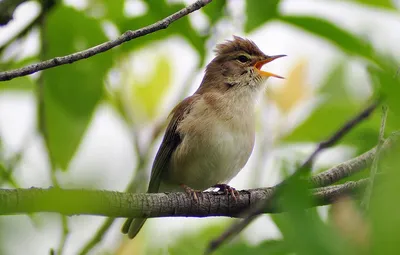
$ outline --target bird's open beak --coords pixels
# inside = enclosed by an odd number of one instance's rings
[[[274,77],[283,79],[284,77],[274,74],[269,72],[263,71],[261,69],[263,65],[272,61],[279,58],[286,56],[287,55],[273,55],[275,56],[270,56],[264,60],[260,61],[257,62],[254,66],[260,75],[264,77]]]

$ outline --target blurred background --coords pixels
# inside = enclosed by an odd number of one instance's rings
[[[195,91],[201,82],[205,66],[213,57],[214,46],[237,35],[252,39],[266,55],[284,54],[288,56],[265,66],[266,70],[285,76],[285,80],[269,79],[267,89],[258,106],[256,146],[248,164],[230,184],[238,189],[272,186],[293,171],[312,151],[316,143],[326,138],[375,98],[384,97],[390,109],[387,132],[394,131],[400,122],[396,116],[400,108],[398,82],[395,78],[400,56],[400,1],[382,0],[335,1],[331,0],[215,0],[207,6],[175,22],[166,29],[128,42],[111,50],[82,61],[0,83],[0,184],[2,188],[50,187],[101,189],[120,191],[143,192],[147,186],[151,165],[163,134],[167,116],[175,104]],[[137,0],[47,0],[43,1],[24,1],[15,9],[12,20],[0,27],[0,72],[83,50],[116,37],[128,30],[135,30],[159,20],[195,1]],[[81,216],[63,217],[57,214],[42,213],[32,215],[0,216],[0,254],[50,254],[51,248],[58,254],[201,254],[209,241],[217,236],[234,220],[223,218],[165,218],[149,220],[138,237],[131,242],[119,232],[124,219],[111,220],[96,216]],[[381,116],[378,112],[355,129],[336,146],[321,153],[314,164],[313,171],[321,171],[370,149],[377,143]],[[265,214],[253,223],[219,254],[265,254],[270,244],[277,249],[283,234],[276,220]],[[323,221],[331,214],[328,206],[317,209],[317,214]]]

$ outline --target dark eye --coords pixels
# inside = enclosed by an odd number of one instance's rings
[[[244,63],[250,60],[249,59],[249,58],[244,55],[240,55],[237,59],[239,61],[243,63]]]

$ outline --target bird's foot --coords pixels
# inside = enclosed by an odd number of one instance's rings
[[[202,191],[200,190],[195,190],[184,184],[179,185],[184,189],[185,192],[197,202],[198,202],[198,196],[202,196]]]
[[[230,195],[229,194],[233,197],[235,201],[237,200],[237,196],[239,196],[239,192],[234,188],[230,186],[227,184],[216,184],[211,187],[215,188],[219,188],[219,191],[221,191],[225,193],[226,195]]]

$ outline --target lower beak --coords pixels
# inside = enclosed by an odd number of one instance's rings
[[[275,56],[270,56],[268,57],[264,60],[258,61],[254,66],[260,75],[264,77],[274,77],[284,79],[284,77],[268,72],[264,71],[261,70],[262,66],[267,63],[271,62],[276,59],[287,56],[285,55],[273,55]]]

